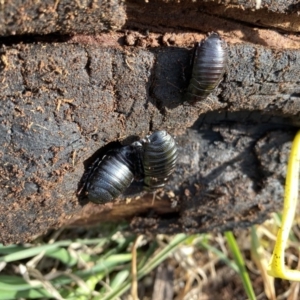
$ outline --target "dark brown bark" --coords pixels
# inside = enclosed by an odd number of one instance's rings
[[[299,17],[300,5],[294,1],[273,1],[268,6],[267,1],[262,1],[261,9],[255,10],[256,1],[230,1],[239,3],[223,5],[215,1],[200,1],[194,2],[190,1],[176,2],[166,2],[158,0],[149,1],[148,3],[137,0],[129,0],[126,5],[127,17],[126,26],[133,26],[150,30],[162,32],[172,32],[174,28],[180,29],[186,31],[196,30],[201,32],[218,31],[230,32],[243,40],[253,40],[258,38],[257,28],[277,29],[288,32],[300,32]],[[255,36],[251,38],[250,32]],[[261,42],[269,43],[262,40]]]
[[[108,1],[102,0],[75,1],[65,0],[45,0],[41,1],[29,0],[25,1],[19,0],[5,1],[0,3],[0,36],[10,36],[28,34],[43,35],[52,33],[67,34],[81,33],[90,34],[94,34],[106,30],[119,30],[124,24],[126,19],[126,15],[123,2],[119,0],[112,0]]]
[[[191,48],[195,40],[202,39],[205,35],[175,30],[181,24],[177,22],[167,25],[174,28],[173,35],[159,30],[148,35],[142,32],[113,32],[91,36],[78,35],[53,42],[52,36],[42,40],[35,36],[23,43],[13,39],[4,39],[1,47],[0,80],[0,140],[2,147],[0,151],[0,242],[8,243],[28,240],[52,227],[68,224],[75,226],[122,219],[128,219],[136,231],[158,233],[222,231],[263,221],[269,213],[280,208],[283,198],[284,175],[290,144],[299,122],[300,100],[299,96],[300,54],[298,37],[282,36],[278,32],[269,31],[268,38],[254,44],[247,43],[247,35],[240,37],[234,32],[214,27],[217,22],[207,20],[203,31],[219,31],[229,44],[229,62],[223,82],[206,100],[194,106],[183,104],[182,99],[190,74]],[[101,147],[118,140],[125,144],[158,129],[164,129],[177,137],[180,155],[178,165],[174,175],[164,190],[157,193],[154,199],[152,194],[138,194],[141,186],[133,185],[125,196],[108,205],[97,205],[80,201],[76,194],[82,175]],[[148,26],[156,15],[163,14],[155,1],[144,8],[145,3],[127,3],[127,28]],[[243,26],[248,34],[256,32],[256,38],[265,34],[265,29],[254,29],[229,20],[226,26]],[[182,24],[193,24],[186,11],[182,11]],[[161,24],[153,23],[164,29],[166,20],[162,18]],[[225,21],[215,16],[214,20]],[[169,4],[170,10],[176,4]]]

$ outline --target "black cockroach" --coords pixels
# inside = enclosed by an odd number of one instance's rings
[[[156,131],[145,139],[141,141],[143,149],[142,157],[142,161],[144,176],[144,188],[149,191],[162,187],[166,184],[166,182],[170,176],[174,171],[178,156],[176,144],[174,139],[165,131]]]
[[[169,177],[174,170],[177,159],[177,148],[174,139],[165,131],[157,131],[143,139],[128,146],[123,146],[119,148],[108,151],[104,157],[95,161],[87,172],[83,189],[88,200],[99,204],[103,204],[112,201],[125,191],[130,185],[134,179],[138,181],[143,180],[143,185],[145,190],[151,191],[164,186]]]
[[[222,79],[225,69],[227,63],[228,55],[227,45],[225,41],[221,39],[219,35],[213,32],[205,39],[200,42],[196,46],[193,62],[193,66],[191,79],[185,95],[185,101],[192,103],[203,100],[215,89]]]
[[[133,146],[124,146],[120,148],[108,151],[106,155],[101,159],[96,160],[91,167],[87,179],[85,186],[85,190],[88,200],[100,204],[106,203],[112,201],[127,189],[133,180],[135,171],[134,163],[135,149]]]

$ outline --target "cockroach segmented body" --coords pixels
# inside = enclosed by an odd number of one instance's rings
[[[145,139],[141,141],[143,149],[142,158],[143,169],[144,175],[144,189],[150,191],[163,187],[166,183],[170,176],[173,172],[175,168],[177,160],[178,154],[176,144],[174,138],[165,131],[156,131]]]
[[[100,204],[103,204],[112,201],[126,190],[134,179],[134,173],[133,156],[136,150],[131,146],[124,146],[120,148],[108,151],[106,155],[100,160],[96,160],[92,166],[86,183],[85,190],[88,199],[93,202]]]
[[[122,194],[129,187],[133,180],[139,181],[143,181],[143,188],[148,191],[152,191],[165,185],[169,177],[174,171],[178,155],[175,140],[165,131],[157,131],[149,136],[128,146],[124,146],[108,151],[102,159],[97,159],[86,174],[86,179],[83,187],[84,193],[88,200],[100,204],[104,204],[112,201]]]
[[[184,99],[188,102],[192,104],[198,101],[204,100],[218,85],[222,79],[224,74],[228,58],[228,51],[226,42],[220,38],[220,36],[216,33],[211,33],[208,37],[197,44],[195,51],[193,62],[192,75]]]

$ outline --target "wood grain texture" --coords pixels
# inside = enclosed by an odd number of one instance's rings
[[[280,208],[282,200],[285,166],[293,134],[299,125],[300,99],[299,81],[300,65],[299,37],[293,34],[286,36],[276,31],[253,27],[241,22],[207,14],[204,10],[189,9],[186,3],[180,4],[183,10],[178,10],[178,4],[169,4],[170,14],[165,15],[166,3],[146,3],[127,2],[125,31],[100,33],[105,27],[93,27],[87,14],[87,6],[83,7],[77,22],[58,29],[50,24],[47,33],[53,33],[53,27],[59,34],[74,33],[71,37],[49,35],[45,37],[31,24],[28,30],[15,17],[1,26],[0,69],[0,202],[0,243],[25,242],[53,227],[90,225],[95,222],[128,219],[134,231],[156,233],[222,231],[263,221],[269,213]],[[99,153],[107,150],[111,142],[129,143],[155,130],[166,130],[177,138],[179,149],[178,167],[168,185],[155,195],[142,193],[139,185],[132,186],[124,195],[112,203],[97,206],[78,199],[77,192],[84,172]],[[193,43],[203,38],[208,31],[218,31],[229,45],[229,59],[223,81],[208,98],[194,106],[183,104],[183,95],[189,83]],[[67,2],[60,1],[56,9],[63,9],[62,17],[67,15]],[[99,33],[93,36],[78,33],[91,32],[92,28]],[[80,28],[91,28],[83,32]],[[32,32],[32,36],[21,36]],[[156,19],[164,14],[166,18]],[[173,11],[173,19],[168,19]],[[20,36],[14,38],[16,31]]]
[[[123,1],[119,0],[112,0],[108,1],[102,0],[89,0],[81,1],[59,0],[47,0],[39,1],[31,0],[27,1],[17,0],[11,1],[2,1],[0,4],[0,36],[9,36],[29,34],[43,35],[53,33],[65,34],[84,33],[92,34],[103,31],[120,29],[124,24],[126,19],[126,15]]]

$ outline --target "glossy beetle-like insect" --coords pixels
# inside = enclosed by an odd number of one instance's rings
[[[101,159],[96,160],[88,171],[86,181],[84,187],[85,194],[88,200],[99,204],[103,204],[112,201],[125,191],[130,185],[135,178],[138,181],[143,180],[143,186],[145,190],[151,191],[164,186],[174,170],[177,159],[177,148],[174,139],[165,131],[157,131],[143,139],[128,146],[124,146],[117,149],[111,150]]]
[[[143,149],[142,157],[142,161],[144,176],[144,188],[149,191],[162,187],[165,185],[168,179],[173,172],[176,164],[178,155],[175,140],[165,131],[156,131],[145,139],[141,141]]]
[[[100,204],[110,202],[116,198],[127,189],[133,180],[135,171],[134,163],[135,148],[131,146],[124,146],[120,148],[108,151],[106,155],[100,160],[96,160],[92,166],[86,183],[85,190],[88,199],[93,202]]]
[[[217,33],[212,33],[205,39],[197,44],[194,56],[193,63],[192,76],[187,90],[185,96],[185,101],[192,103],[203,100],[215,89],[222,79],[225,69],[227,63],[228,55],[227,45],[225,41],[221,39]]]

